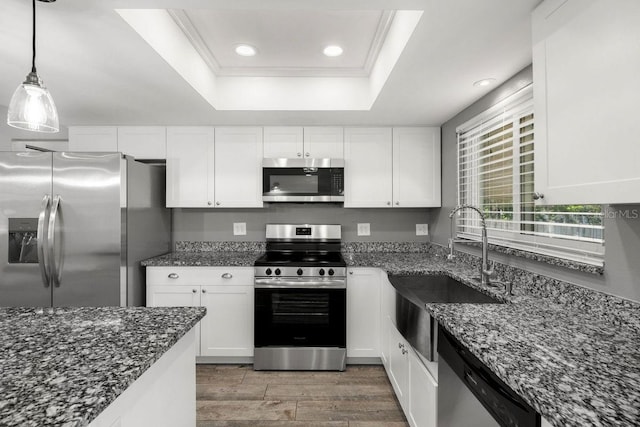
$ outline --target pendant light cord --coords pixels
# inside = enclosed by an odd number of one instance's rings
[[[32,43],[32,72],[36,74],[35,58],[36,60],[36,4],[36,0],[32,0],[33,20],[33,27],[32,36],[33,34]]]

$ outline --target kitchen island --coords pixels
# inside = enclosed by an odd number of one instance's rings
[[[166,411],[174,416],[183,409],[190,412],[186,416],[195,422],[195,357],[193,328],[207,312],[201,308],[100,307],[94,308],[0,308],[0,411],[0,426],[78,426],[145,425]],[[175,405],[165,411],[159,399],[184,393],[186,389],[186,396],[179,396]],[[157,403],[153,413],[140,414],[140,409],[151,403]],[[183,423],[177,424],[167,421],[164,425],[190,425]]]

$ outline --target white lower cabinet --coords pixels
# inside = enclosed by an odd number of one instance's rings
[[[196,328],[196,350],[198,356],[241,357],[253,356],[253,314],[254,300],[253,267],[147,267],[147,306],[202,306],[207,308],[207,314]]]
[[[389,322],[387,325],[389,337],[389,342],[388,355],[389,361],[388,376],[398,399],[406,415],[408,407],[408,403],[409,363],[408,355],[410,346],[401,334],[397,330],[393,323]]]
[[[409,364],[409,386],[407,400],[408,398],[408,417],[410,425],[422,427],[435,427],[437,423],[437,382],[414,351],[410,350],[408,354]]]
[[[409,423],[413,427],[435,427],[437,422],[437,382],[426,367],[415,351],[399,332],[389,317],[386,323],[388,334],[388,343],[387,352],[388,362],[386,366],[389,379],[393,387],[399,402]]]
[[[389,369],[388,362],[389,358],[388,355],[390,347],[389,345],[390,335],[388,324],[395,325],[396,307],[396,293],[395,289],[389,281],[387,277],[386,273],[382,272],[381,283],[381,315],[380,319],[381,329],[381,347],[380,356],[383,364],[387,370]]]
[[[254,293],[254,286],[252,282],[250,285],[209,286],[202,286],[201,305],[207,307],[207,314],[201,323],[201,356],[226,356],[231,357],[246,356],[253,357],[254,343],[253,339]]]
[[[380,354],[380,321],[381,289],[380,270],[369,268],[349,268],[347,278],[347,357],[379,358]]]

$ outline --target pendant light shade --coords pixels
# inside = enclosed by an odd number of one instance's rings
[[[27,75],[26,79],[16,90],[11,99],[7,115],[7,124],[13,127],[30,131],[54,133],[59,131],[59,120],[57,110],[54,102],[50,94],[37,74],[35,64],[35,53],[36,55],[35,42],[36,27],[35,20],[35,0],[32,0],[33,8],[33,45],[32,68],[31,72]],[[56,0],[39,0],[51,2]]]

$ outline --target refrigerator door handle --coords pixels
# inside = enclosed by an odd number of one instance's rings
[[[61,197],[58,195],[54,198],[49,219],[48,238],[48,243],[50,267],[49,272],[54,286],[59,287],[61,280],[61,273],[64,253],[61,249],[60,258],[60,265],[57,265],[55,255],[55,231],[57,218],[61,202]]]
[[[48,250],[47,245],[48,241],[46,231],[45,229],[49,219],[51,198],[47,193],[42,200],[41,209],[38,219],[37,232],[37,244],[38,262],[45,289],[50,286],[50,281],[48,261]]]

